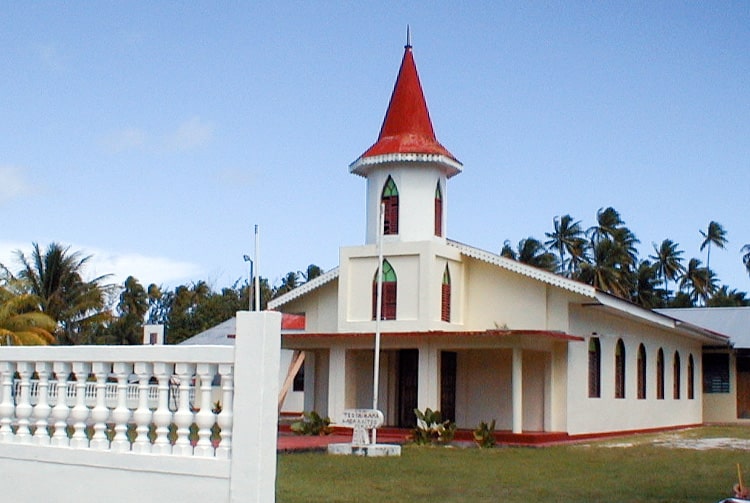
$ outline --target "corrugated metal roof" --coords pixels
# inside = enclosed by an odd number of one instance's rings
[[[691,324],[700,326],[728,336],[735,348],[750,348],[750,307],[723,307],[711,308],[704,307],[700,308],[679,308],[657,309],[656,311]]]

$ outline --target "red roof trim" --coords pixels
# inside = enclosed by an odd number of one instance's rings
[[[584,337],[569,334],[559,331],[537,330],[507,330],[491,329],[484,331],[426,331],[396,332],[385,332],[380,335],[383,337],[418,337],[425,336],[432,337],[436,336],[441,337],[449,336],[468,337],[497,337],[520,336],[541,337],[569,341],[585,341]],[[333,332],[325,333],[303,333],[287,333],[281,334],[286,338],[296,339],[317,338],[356,337],[373,337],[375,334],[371,332],[360,332],[338,333]]]
[[[304,330],[306,326],[306,319],[304,314],[296,314],[282,313],[282,317],[281,328],[285,330]]]

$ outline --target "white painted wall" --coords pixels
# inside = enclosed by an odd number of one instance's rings
[[[397,276],[397,319],[382,321],[381,330],[394,332],[461,329],[464,305],[462,301],[464,272],[459,251],[455,248],[435,241],[401,242],[396,241],[383,244],[384,257],[393,267]],[[375,324],[372,318],[372,286],[377,266],[377,256],[374,245],[341,248],[340,255],[338,308],[338,332],[374,332]],[[453,290],[452,297],[452,323],[441,322],[440,311],[442,277],[446,264],[450,264]],[[315,326],[310,326],[309,331],[316,331]]]
[[[475,350],[461,351],[457,353],[457,375],[456,422],[459,428],[475,428],[481,421],[488,422],[496,419],[496,428],[510,430],[512,426],[512,404],[511,349],[495,349],[493,350]]]
[[[436,185],[440,180],[443,200],[443,232],[442,236],[446,235],[447,224],[448,192],[443,171],[435,163],[409,162],[405,163],[388,163],[371,171],[367,179],[367,216],[366,243],[373,244],[377,241],[378,227],[378,218],[382,192],[389,174],[393,178],[399,193],[399,234],[385,236],[386,241],[416,241],[433,240],[444,241],[444,237],[438,237],[434,235],[434,200]]]
[[[230,457],[197,457],[190,454],[141,454],[134,452],[97,451],[87,447],[36,445],[27,437],[28,444],[21,444],[6,431],[0,440],[0,471],[5,481],[28,479],[29,472],[42,484],[3,484],[3,499],[9,501],[50,501],[61,502],[106,501],[112,503],[139,501],[168,501],[198,502],[213,501],[266,503],[275,501],[277,409],[281,314],[270,312],[255,313],[239,312],[237,319],[237,335],[235,347],[116,346],[40,347],[0,347],[0,367],[11,370],[18,362],[89,362],[130,362],[131,369],[133,362],[205,362],[232,366],[234,370],[233,404],[224,402],[225,409],[233,413],[232,444]],[[3,410],[14,403],[3,396]],[[34,419],[34,409],[28,406]]]
[[[696,424],[702,423],[701,357],[702,347],[700,342],[673,334],[656,326],[630,322],[625,319],[608,315],[599,308],[578,307],[572,311],[571,328],[575,333],[591,335],[594,330],[599,336],[602,350],[601,367],[601,398],[588,398],[588,339],[581,343],[573,343],[569,346],[568,363],[567,412],[568,429],[569,434],[581,434],[625,430],[636,430]],[[626,352],[626,390],[624,399],[614,399],[614,356],[616,341],[622,338]],[[640,343],[645,345],[647,357],[647,399],[637,399],[637,351]],[[660,347],[664,350],[665,390],[663,401],[656,398],[657,351]],[[681,397],[678,401],[673,398],[673,355],[676,350],[680,352],[681,364]],[[687,399],[687,361],[691,353],[695,362],[694,399]]]
[[[730,384],[729,393],[707,393],[703,395],[704,404],[703,408],[704,422],[727,423],[735,422],[740,423],[750,423],[748,420],[742,420],[737,418],[737,385],[736,356],[734,352],[729,352],[729,382]],[[700,383],[701,388],[703,383]]]

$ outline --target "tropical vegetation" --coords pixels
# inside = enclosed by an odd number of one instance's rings
[[[133,276],[128,277],[122,285],[106,284],[107,275],[87,280],[86,267],[92,257],[58,243],[51,243],[45,250],[33,242],[31,254],[15,251],[16,268],[12,269],[10,265],[0,264],[0,344],[141,344],[143,323],[165,325],[168,343],[175,344],[234,316],[236,312],[250,307],[251,291],[248,280],[237,281],[231,286],[216,291],[204,280],[181,285],[171,289],[153,283],[145,287]],[[305,270],[287,273],[278,285],[270,286],[267,278],[259,278],[260,308],[265,309],[269,301],[324,273],[320,267],[311,263]]]
[[[521,239],[515,249],[507,239],[499,253],[503,256],[583,282],[647,308],[707,306],[750,306],[746,293],[721,284],[716,274],[710,267],[711,249],[725,249],[728,242],[727,232],[719,222],[711,221],[705,230],[699,229],[700,251],[706,250],[705,265],[700,258],[693,257],[686,260],[679,244],[666,237],[659,243],[652,243],[653,254],[643,257],[639,255],[639,240],[616,209],[609,207],[597,210],[595,225],[585,229],[581,222],[568,214],[554,217],[552,230],[545,233],[545,242],[532,237]],[[742,259],[750,275],[750,243],[742,248]]]
[[[54,332],[56,328],[56,324],[54,320],[39,309],[39,299],[31,294],[14,290],[13,284],[0,285],[0,345],[47,345],[55,342]]]

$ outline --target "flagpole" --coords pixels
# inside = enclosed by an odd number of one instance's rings
[[[385,206],[382,202],[379,207],[378,229],[376,245],[378,254],[377,277],[376,313],[375,328],[374,369],[373,372],[373,409],[378,411],[379,377],[380,355],[381,332],[380,334],[382,312],[382,291],[383,287],[382,272],[383,254],[382,243],[382,239],[384,231],[384,216]],[[372,444],[377,444],[377,437],[376,428],[372,429]]]
[[[261,310],[260,309],[259,274],[260,269],[259,266],[259,231],[258,226],[259,225],[255,224],[254,229],[255,242],[254,243],[254,268],[254,309],[256,312]]]

